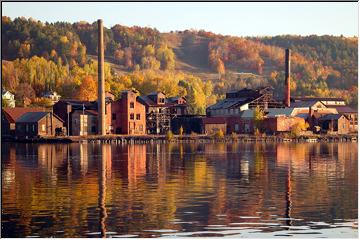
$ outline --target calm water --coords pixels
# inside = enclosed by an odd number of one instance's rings
[[[7,144],[2,145],[2,237],[145,237],[202,236],[253,237],[357,237],[358,181],[358,143],[250,144],[156,144],[152,145],[90,144]]]

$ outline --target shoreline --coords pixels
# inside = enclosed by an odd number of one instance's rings
[[[168,142],[177,143],[190,143],[194,142],[199,143],[205,143],[222,142],[226,143],[237,142],[358,142],[358,134],[336,135],[314,135],[294,137],[274,136],[259,136],[240,134],[235,136],[227,135],[222,138],[215,138],[212,136],[199,134],[197,135],[182,135],[184,136],[174,135],[171,139],[167,139],[165,135],[110,135],[100,136],[96,135],[82,136],[48,137],[31,138],[27,139],[23,138],[23,139],[11,137],[1,137],[2,142],[11,142],[34,143],[72,143],[81,142],[104,143],[127,143],[131,144],[138,143],[170,143]]]

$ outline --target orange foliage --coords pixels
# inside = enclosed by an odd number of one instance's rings
[[[96,82],[91,75],[87,75],[84,79],[80,86],[78,98],[80,100],[89,101],[93,101],[97,99],[97,84]]]

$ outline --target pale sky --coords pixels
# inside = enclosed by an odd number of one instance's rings
[[[67,2],[52,3],[48,2],[2,2],[2,15],[11,17],[13,19],[20,16],[29,17],[45,22],[63,21],[72,23],[83,20],[91,23],[102,17],[105,27],[110,27],[116,24],[131,26],[137,25],[155,28],[162,32],[190,29],[204,30],[226,35],[241,36],[270,36],[286,34],[305,35],[315,34],[320,35],[331,35],[358,36],[358,2],[329,2],[321,3],[303,2],[291,3],[271,2],[267,3],[261,2],[215,3],[195,3],[191,2],[169,3],[156,3],[134,2],[130,3],[112,2],[103,3]]]

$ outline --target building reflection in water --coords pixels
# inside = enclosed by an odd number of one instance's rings
[[[80,159],[80,170],[83,176],[85,176],[88,171],[88,160],[89,162],[88,155],[88,146],[87,142],[84,142],[79,144],[80,150],[80,155],[79,153]]]
[[[143,230],[156,229],[172,229],[180,231],[204,230],[203,227],[209,225],[224,225],[237,222],[272,221],[282,221],[280,225],[299,225],[299,221],[293,219],[330,222],[337,218],[344,219],[357,217],[357,145],[348,143],[287,144],[264,144],[242,143],[233,145],[225,144],[155,144],[151,145],[89,144],[54,145],[48,144],[7,146],[2,151],[3,164],[2,177],[3,230],[8,234],[4,236],[27,236],[37,232],[42,236],[52,236],[60,230],[58,237],[84,237],[85,231],[100,232],[101,237],[110,237],[109,232],[142,234],[141,236],[151,237]],[[241,218],[243,216],[261,216],[261,220]],[[174,223],[175,219],[186,223]]]

